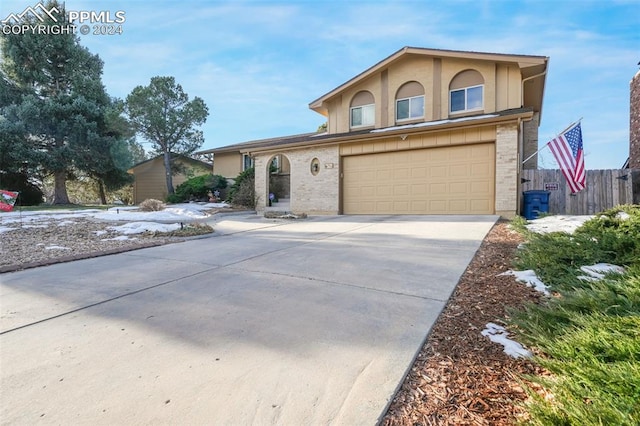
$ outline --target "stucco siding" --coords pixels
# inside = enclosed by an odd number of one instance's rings
[[[373,141],[362,141],[341,145],[340,150],[340,156],[367,154],[365,153],[383,152],[403,150],[470,143],[491,142],[495,141],[496,137],[496,133],[495,126],[482,126],[471,128],[454,130],[422,134],[403,139],[398,136],[391,137]]]
[[[137,204],[147,199],[153,198],[154,199],[165,200],[168,194],[166,182],[164,162],[162,157],[158,157],[133,168],[132,170],[135,179],[134,184],[134,203]],[[187,174],[181,174],[173,175],[172,180],[174,189],[190,177],[210,173],[210,169],[190,163],[177,160],[186,167]]]
[[[242,170],[242,155],[237,150],[236,152],[226,153],[218,153],[214,155],[213,174],[225,176],[225,178],[232,179],[236,178]]]
[[[492,113],[497,111],[496,106],[496,71],[494,63],[486,61],[473,61],[462,59],[444,58],[442,61],[442,84],[441,93],[442,105],[441,116],[444,117],[465,115],[465,113],[455,114],[450,114],[449,110],[450,106],[449,99],[449,84],[457,74],[468,69],[474,70],[480,73],[484,80],[484,99],[483,97],[484,106],[483,113]]]
[[[481,112],[488,113],[514,108],[521,108],[521,74],[518,66],[479,60],[429,57],[408,55],[346,90],[327,102],[328,114],[328,132],[332,134],[350,132],[350,102],[357,93],[363,90],[369,91],[374,97],[376,111],[375,128],[382,128],[396,123],[396,93],[406,82],[415,81],[421,84],[425,94],[424,105],[425,111],[424,118],[409,121],[431,121],[451,117],[457,117]],[[480,73],[484,81],[483,110],[450,114],[449,85],[455,76],[464,70],[474,70]]]

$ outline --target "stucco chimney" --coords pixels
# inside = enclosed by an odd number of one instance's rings
[[[630,134],[629,157],[629,167],[633,169],[640,169],[640,69],[632,79],[630,83]]]

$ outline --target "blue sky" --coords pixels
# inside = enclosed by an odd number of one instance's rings
[[[375,1],[371,0],[333,1],[208,1],[196,0],[170,1],[66,0],[66,10],[125,12],[122,35],[81,35],[81,43],[102,58],[105,63],[103,81],[110,95],[125,98],[136,85],[147,85],[153,76],[174,76],[189,95],[202,97],[210,109],[210,116],[203,127],[206,149],[245,141],[315,131],[326,119],[308,108],[308,104],[404,46],[550,56],[539,141],[541,146],[574,121],[581,118],[587,169],[619,168],[628,157],[629,135],[629,82],[640,67],[640,0],[594,1],[583,0]],[[36,0],[1,0],[0,18],[37,4]],[[557,168],[552,154],[546,149],[541,152],[540,167]]]

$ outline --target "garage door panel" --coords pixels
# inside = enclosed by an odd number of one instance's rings
[[[391,197],[393,194],[393,187],[389,185],[381,185],[377,188],[376,193],[378,197],[378,198],[383,197]]]
[[[394,195],[401,196],[408,196],[409,194],[409,186],[405,184],[401,184],[399,185],[395,185],[393,190],[394,194]]]
[[[415,198],[418,198],[426,196],[427,192],[427,185],[425,184],[412,184],[411,187],[411,193],[410,195]]]
[[[432,200],[428,203],[429,207],[429,210],[433,212],[435,214],[440,214],[446,212],[446,201],[444,200]]]
[[[451,200],[449,204],[449,210],[452,212],[458,212],[462,213],[468,210],[468,204],[466,200]]]
[[[492,192],[493,182],[487,181],[473,181],[471,182],[470,183],[470,192],[473,194],[485,194],[491,192]]]
[[[408,179],[411,175],[411,169],[406,167],[398,166],[398,168],[394,169],[393,174],[393,178],[398,180],[403,179],[403,180]]]
[[[495,167],[494,146],[491,142],[485,144],[428,148],[399,152],[389,152],[343,157],[343,209],[345,214],[445,214],[449,213],[476,214],[490,214],[494,213]]]
[[[414,178],[423,178],[427,176],[427,168],[425,167],[412,167],[411,170],[411,177]]]
[[[491,209],[491,205],[489,204],[488,200],[481,199],[479,200],[470,200],[470,208],[471,210],[484,211],[489,210]]]
[[[453,194],[466,194],[468,193],[468,189],[469,183],[465,182],[452,182],[449,186],[449,192]]]
[[[446,196],[447,192],[448,192],[447,185],[446,183],[434,183],[429,185],[429,195],[436,197],[437,196]]]

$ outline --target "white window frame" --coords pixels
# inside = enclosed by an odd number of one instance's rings
[[[414,120],[424,118],[425,114],[425,95],[418,95],[416,96],[408,97],[404,98],[396,99],[396,120],[397,122]],[[406,118],[398,118],[398,103],[402,101],[406,101],[407,99],[409,102],[409,110],[408,108],[409,116]],[[411,113],[412,109],[411,104],[413,100],[418,98],[422,98],[422,115],[418,116],[412,116]]]
[[[350,128],[357,128],[370,127],[375,125],[375,104],[365,104],[367,105],[362,105],[350,108]],[[357,109],[363,110],[361,114],[362,119],[362,123],[357,125],[353,125],[353,111]],[[368,115],[370,118],[370,122],[364,120],[365,116],[365,110],[370,110],[370,114]]]
[[[479,111],[484,110],[484,84],[479,84],[481,85],[477,85],[456,89],[449,91],[449,113],[454,114],[467,112],[474,111]],[[478,87],[482,89],[482,102],[480,107],[470,108],[468,106],[468,90],[471,89],[478,88]],[[458,110],[453,110],[452,94],[455,92],[460,92],[464,92],[464,109]]]

